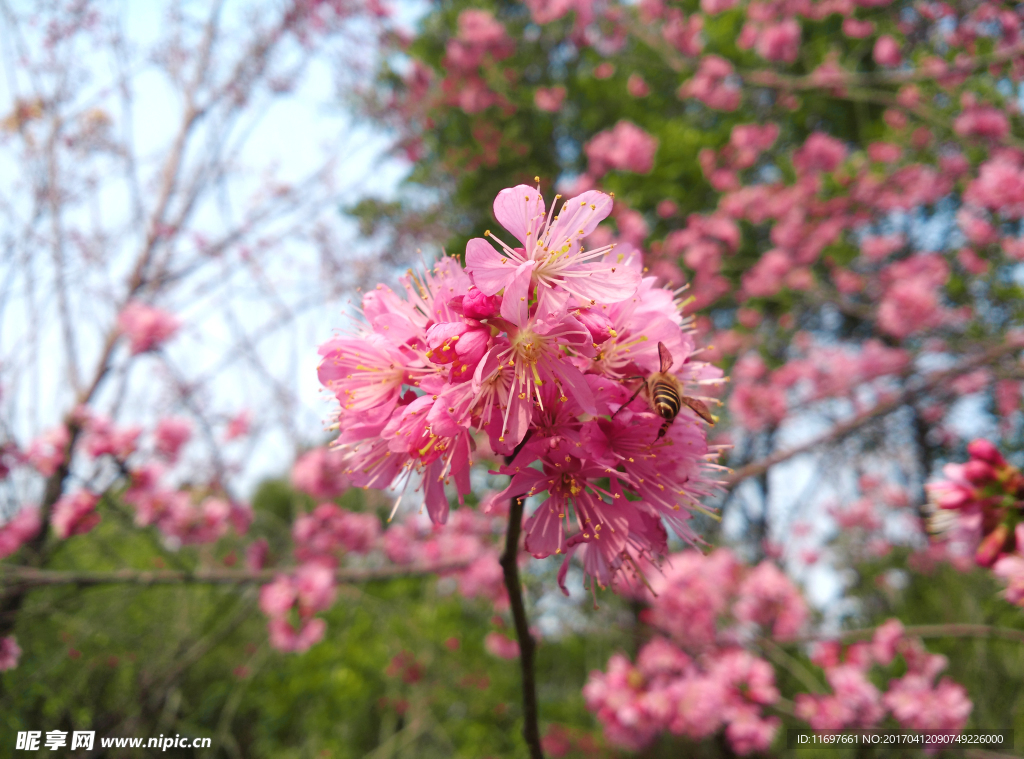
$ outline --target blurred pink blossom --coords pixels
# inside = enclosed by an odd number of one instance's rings
[[[658,146],[658,140],[631,122],[623,120],[618,122],[614,128],[598,133],[584,147],[589,162],[589,171],[596,176],[600,176],[614,169],[644,174],[651,171]]]
[[[559,85],[550,87],[542,87],[535,90],[534,97],[535,106],[540,110],[548,112],[556,112],[560,110],[567,94],[567,90],[564,86]]]
[[[62,496],[54,505],[51,517],[51,523],[57,536],[62,540],[72,536],[89,532],[98,524],[101,518],[95,509],[99,499],[97,495],[86,490],[79,490],[72,494]]]
[[[131,355],[135,355],[156,349],[176,333],[180,326],[179,320],[172,314],[133,300],[125,306],[118,317],[118,325],[122,333],[128,337]]]
[[[8,635],[0,640],[0,672],[6,671],[17,667],[22,652],[14,635]]]

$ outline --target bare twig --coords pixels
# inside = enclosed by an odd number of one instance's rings
[[[16,586],[21,590],[49,586],[72,585],[80,587],[104,585],[173,585],[177,584],[244,585],[271,582],[278,574],[288,574],[294,567],[282,567],[257,571],[222,569],[200,569],[193,571],[167,570],[140,570],[132,569],[88,572],[48,570],[19,566],[0,565],[0,586]],[[439,574],[465,568],[469,562],[463,561],[423,564],[397,565],[366,569],[339,569],[334,572],[336,581],[343,584],[362,583],[389,579]]]
[[[965,638],[1000,639],[1024,644],[1024,630],[979,624],[942,624],[907,626],[903,633],[908,636],[923,638]],[[875,628],[861,628],[839,632],[838,636],[824,634],[801,637],[795,642],[831,641],[852,642],[871,638],[875,632]]]

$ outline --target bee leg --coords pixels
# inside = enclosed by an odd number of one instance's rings
[[[612,415],[610,418],[614,419],[617,414],[629,405],[636,398],[646,385],[646,380],[642,377],[633,377],[627,379],[641,379],[645,381],[640,384],[637,389],[625,404],[621,405]]]
[[[655,440],[659,440],[666,435],[668,428],[674,420],[666,419],[660,428],[657,436]]]

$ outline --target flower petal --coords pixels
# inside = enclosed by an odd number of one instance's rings
[[[486,295],[495,295],[510,281],[516,270],[517,264],[503,256],[489,243],[482,238],[473,238],[467,243],[466,254],[466,269],[477,288]]]
[[[591,190],[566,201],[558,213],[557,221],[553,222],[548,238],[548,246],[552,251],[561,248],[571,238],[573,246],[578,247],[579,241],[594,231],[599,223],[609,216],[613,206],[612,198],[601,191]]]
[[[586,304],[594,302],[603,303],[616,303],[632,297],[636,292],[641,280],[641,274],[630,266],[611,267],[603,263],[580,264],[572,273],[587,272],[584,276],[567,277],[559,283],[561,287],[575,296]]]
[[[526,550],[536,558],[543,558],[555,553],[561,553],[564,549],[564,536],[562,520],[565,504],[554,497],[549,497],[537,509],[524,525]]]
[[[502,226],[510,232],[528,249],[535,240],[538,230],[542,224],[545,213],[545,205],[541,193],[535,188],[524,185],[520,185],[504,189],[496,196],[493,206],[495,216]]]
[[[510,282],[506,284],[505,290],[501,307],[501,315],[510,322],[521,328],[529,321],[529,287],[535,262],[527,261],[519,266]]]

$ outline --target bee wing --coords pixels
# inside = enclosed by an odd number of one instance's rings
[[[660,361],[660,373],[667,373],[670,369],[674,362],[671,354],[665,345],[661,341],[658,344],[658,349]]]
[[[680,400],[701,418],[710,425],[714,427],[714,419],[705,403],[695,398],[682,396]]]

